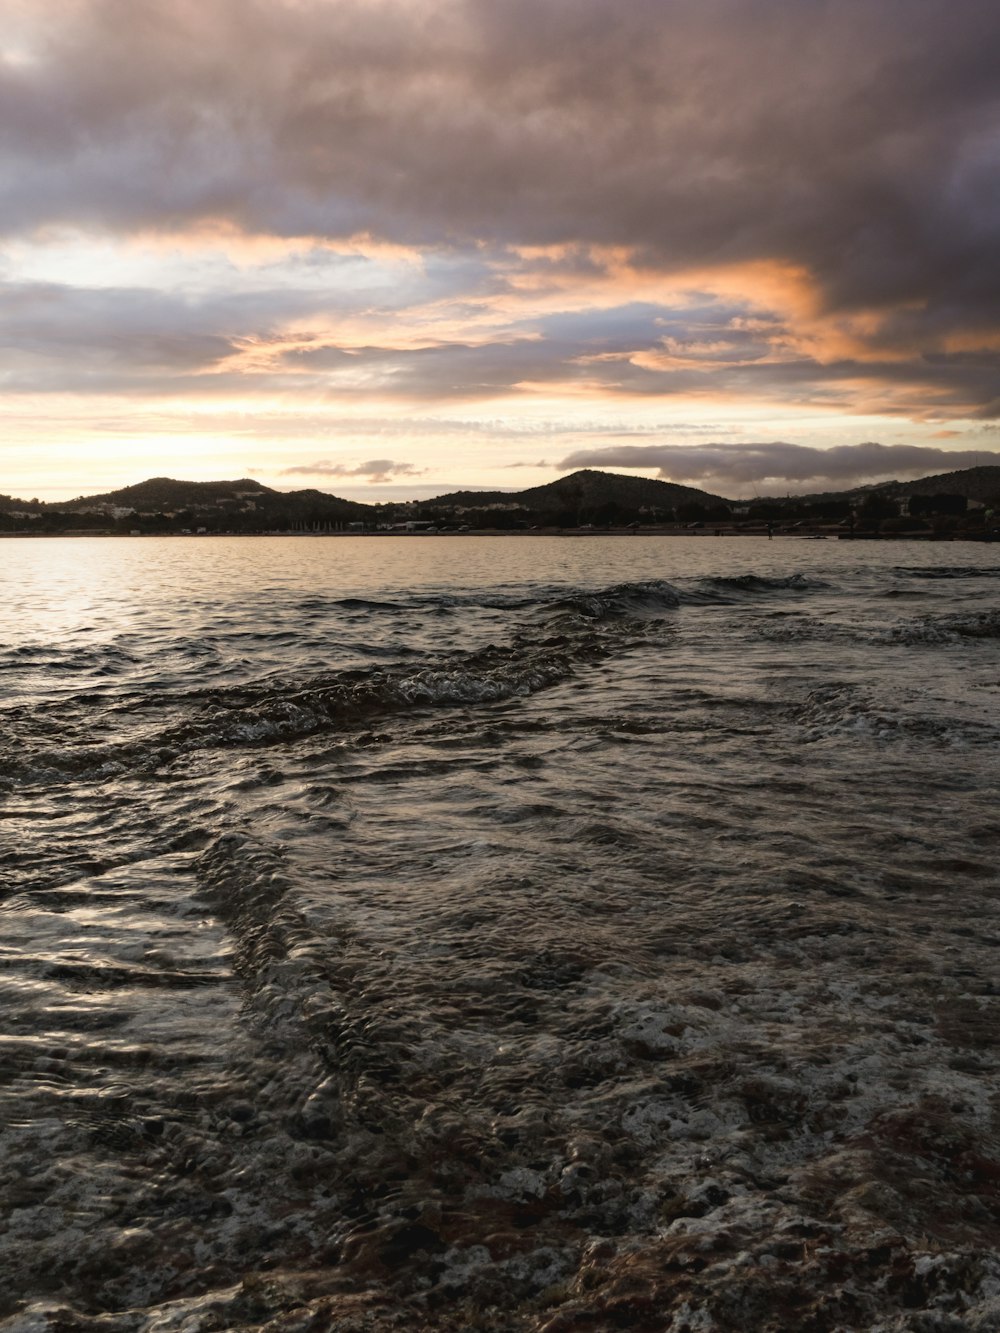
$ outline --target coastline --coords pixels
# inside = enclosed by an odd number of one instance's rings
[[[833,529],[814,529],[791,531],[776,529],[769,534],[766,527],[738,526],[692,529],[687,526],[663,526],[580,529],[541,527],[527,531],[496,528],[470,528],[464,531],[443,529],[431,532],[425,531],[283,531],[249,532],[228,531],[197,533],[171,532],[149,532],[127,533],[105,530],[80,529],[45,533],[23,532],[0,532],[0,540],[76,540],[89,538],[130,540],[156,538],[203,540],[222,537],[246,539],[277,538],[339,539],[402,538],[407,539],[485,537],[512,539],[551,537],[574,539],[609,537],[709,537],[857,541],[922,541],[935,543],[961,541],[990,544],[1000,540],[1000,532],[982,533],[963,532],[945,533],[910,531],[887,533],[846,533]]]

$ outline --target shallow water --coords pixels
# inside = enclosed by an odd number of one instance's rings
[[[988,1329],[1000,1324],[1000,1119],[997,1099],[1000,553],[989,545],[635,537],[13,540],[2,544],[5,617],[0,663],[2,935],[0,1330],[154,1332],[226,1329]]]

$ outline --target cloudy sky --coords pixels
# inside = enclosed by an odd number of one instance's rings
[[[0,0],[0,492],[53,500],[165,475],[206,479],[249,475],[284,489],[309,486],[366,499],[435,494],[456,487],[523,488],[583,465],[689,482],[730,495],[808,490],[1000,461],[1000,5],[981,0]]]

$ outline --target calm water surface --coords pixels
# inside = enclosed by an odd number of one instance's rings
[[[599,537],[51,540],[0,543],[4,633],[0,642],[0,988],[0,1328],[7,1333],[203,1333],[224,1329],[452,1330],[981,1329],[1000,1327],[1000,1172],[997,763],[1000,744],[1000,550],[984,544]]]

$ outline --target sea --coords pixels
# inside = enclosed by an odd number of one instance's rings
[[[0,544],[0,1329],[5,1333],[423,1333],[997,1330],[1000,1326],[1000,768],[1000,546],[975,543],[641,535],[178,537],[7,540]]]

